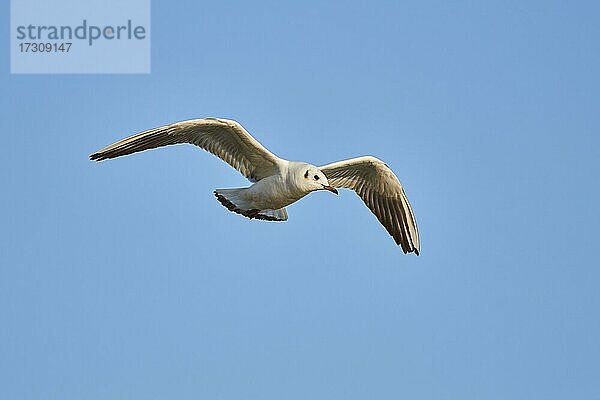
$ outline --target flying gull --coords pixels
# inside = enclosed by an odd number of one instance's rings
[[[271,221],[285,221],[288,217],[285,207],[297,201],[313,191],[327,190],[338,195],[337,187],[351,189],[357,193],[405,253],[413,252],[418,256],[420,249],[419,235],[415,218],[403,188],[395,174],[385,163],[373,156],[365,156],[336,162],[319,167],[303,162],[289,161],[278,157],[266,149],[236,121],[217,118],[207,118],[184,121],[148,130],[115,142],[92,154],[89,159],[100,161],[159,147],[183,143],[193,144],[219,157],[237,170],[253,183],[249,188],[219,189],[214,191],[216,198],[229,210],[247,217]]]

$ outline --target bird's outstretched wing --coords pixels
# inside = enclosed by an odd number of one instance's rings
[[[331,186],[352,189],[357,193],[394,239],[397,244],[401,246],[404,253],[414,252],[418,255],[420,251],[419,235],[414,215],[403,188],[397,177],[385,163],[374,157],[366,156],[332,163],[318,168],[326,175]]]
[[[99,150],[90,156],[91,160],[100,161],[150,149],[174,144],[187,143],[196,145],[217,156],[229,164],[251,181],[256,181],[275,174],[279,171],[279,166],[282,161],[279,157],[270,152],[255,139],[237,122],[232,120],[211,118],[204,118],[179,122],[145,131],[118,141]]]

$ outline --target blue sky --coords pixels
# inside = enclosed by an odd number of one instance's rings
[[[598,233],[600,193],[598,189],[600,57],[598,45],[600,8],[592,2],[378,2],[309,2],[152,2],[152,73],[148,75],[10,75],[7,24],[3,24],[0,83],[2,208],[0,273],[0,397],[10,399],[205,399],[397,399],[540,399],[595,398],[600,395],[600,343]],[[227,211],[212,197],[213,188],[247,185],[242,176],[212,156],[190,146],[173,147],[97,164],[88,161],[88,154],[124,136],[169,122],[207,116],[235,118],[277,155],[318,164],[370,153],[386,161],[399,176],[413,205],[421,233],[422,255],[405,257],[354,193],[314,193],[288,209],[290,221],[280,224],[251,221]]]

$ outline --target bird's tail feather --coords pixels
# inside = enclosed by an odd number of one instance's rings
[[[233,189],[216,189],[214,193],[218,201],[229,210],[245,216],[252,219],[254,218],[259,219],[273,221],[284,221],[288,219],[287,213],[285,208],[274,210],[269,209],[265,210],[255,209],[249,202],[244,199],[242,195],[246,188],[237,188]]]
[[[264,219],[266,219],[276,221],[286,221],[288,218],[287,212],[285,208],[279,208],[281,209],[273,210],[261,210],[259,214],[260,216],[269,217]]]

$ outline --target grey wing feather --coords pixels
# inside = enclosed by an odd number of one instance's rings
[[[145,131],[118,141],[101,149],[91,155],[90,159],[99,161],[164,146],[183,143],[193,144],[217,156],[229,164],[251,181],[256,181],[275,174],[279,171],[279,166],[282,160],[264,147],[255,139],[238,123],[232,120],[212,118],[206,118],[179,122]]]
[[[420,243],[417,225],[412,209],[400,181],[387,165],[377,158],[370,156],[365,156],[333,163],[320,167],[332,186],[351,189],[357,193],[405,253],[414,252],[417,256],[420,251]]]

